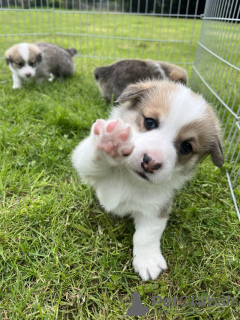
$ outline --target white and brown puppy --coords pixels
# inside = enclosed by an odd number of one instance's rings
[[[119,216],[130,215],[134,220],[136,230],[133,239],[133,267],[143,280],[156,279],[162,270],[166,269],[167,265],[160,248],[160,240],[168,220],[175,191],[181,188],[191,176],[194,168],[199,161],[209,154],[215,166],[221,168],[223,164],[223,156],[220,139],[220,131],[218,121],[212,109],[202,97],[183,85],[167,81],[147,81],[129,85],[119,98],[119,106],[113,108],[108,120],[98,120],[93,124],[90,135],[77,146],[72,155],[72,161],[73,165],[84,182],[89,183],[94,187],[100,202],[107,212],[111,212]]]
[[[52,44],[43,42],[39,42],[34,44],[24,43],[20,43],[13,46],[6,51],[5,56],[6,61],[12,73],[13,83],[13,89],[22,88],[22,81],[28,81],[31,79],[35,79],[37,83],[41,83],[45,79],[51,81],[56,77],[63,78],[74,75],[75,67],[72,57],[78,52],[74,49],[64,49]]]
[[[126,87],[130,84],[149,79],[167,80],[171,80],[175,82],[179,82],[187,85],[187,74],[186,70],[178,66],[161,61],[145,60],[131,59],[126,60],[122,60],[107,66],[99,67],[94,70],[94,76],[99,88],[102,95],[106,100],[111,101],[111,99],[118,99],[118,98]]]

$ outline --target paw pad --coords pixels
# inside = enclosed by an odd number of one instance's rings
[[[97,147],[113,157],[120,156],[126,156],[130,155],[134,147],[131,141],[131,128],[129,125],[125,124],[120,120],[112,120],[107,122],[101,119],[96,121],[96,122],[93,126],[93,132],[97,139]]]

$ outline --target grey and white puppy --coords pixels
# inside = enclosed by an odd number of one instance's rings
[[[126,60],[122,60],[104,67],[99,67],[94,70],[94,76],[99,88],[102,95],[106,100],[111,101],[111,99],[117,100],[126,87],[130,84],[134,83],[148,79],[167,80],[171,80],[175,82],[179,82],[187,86],[187,80],[188,78],[186,70],[178,66],[161,61],[129,59]]]
[[[37,83],[42,83],[43,80],[47,79],[51,81],[56,77],[63,78],[74,75],[75,69],[75,65],[72,57],[77,54],[77,50],[72,48],[70,49],[65,49],[49,43],[43,42],[39,42],[34,44],[26,43],[20,43],[13,46],[6,51],[5,56],[6,61],[12,73],[13,83],[13,89],[21,88],[23,81],[28,81],[31,79],[35,79]]]

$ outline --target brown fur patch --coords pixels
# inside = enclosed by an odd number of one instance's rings
[[[30,44],[29,45],[29,57],[28,61],[31,63],[36,63],[38,59],[38,55],[41,53],[37,46]]]
[[[166,74],[167,78],[168,77],[173,81],[182,83],[187,86],[188,78],[186,70],[180,67],[166,62],[158,61],[158,62]]]
[[[117,100],[116,103],[120,103],[138,98],[143,96],[148,90],[153,89],[154,89],[154,82],[139,82],[135,84],[131,84],[125,89]]]
[[[187,165],[191,160],[194,155],[196,160],[197,161],[202,158],[208,154],[212,154],[211,155],[213,162],[216,166],[221,167],[223,163],[223,155],[220,140],[221,140],[220,136],[218,123],[216,117],[210,107],[208,107],[205,115],[204,119],[197,120],[190,123],[181,128],[175,140],[175,145],[178,152],[178,165]],[[185,155],[180,153],[181,144],[186,141],[191,144],[193,149],[191,153]]]
[[[207,132],[205,135],[205,132],[201,130],[204,128],[204,121],[194,121],[190,123],[181,128],[175,140],[175,146],[177,150],[178,154],[178,164],[181,165],[187,165],[190,161],[192,159],[193,155],[197,155],[197,160],[202,157],[207,153],[208,149],[207,144],[208,146]],[[191,153],[187,154],[181,154],[180,150],[181,148],[181,144],[185,141],[190,143],[192,146],[193,151]]]
[[[161,86],[159,86],[159,81],[154,81],[140,82],[136,84],[130,85],[126,88],[118,100],[118,102],[126,102],[125,108],[123,106],[123,117],[130,114],[124,112],[124,108],[132,109],[133,114],[135,114],[134,119],[136,120],[132,123],[141,131],[146,131],[144,124],[144,118],[151,118],[161,123],[161,119],[165,119],[170,111],[171,102],[171,98],[174,94],[175,90],[177,90],[176,84],[169,81],[161,81]],[[126,123],[130,120],[126,118]]]
[[[6,60],[10,63],[14,63],[17,64],[21,63],[25,63],[23,59],[18,50],[19,48],[19,44],[17,44],[13,46],[6,51],[5,56]]]

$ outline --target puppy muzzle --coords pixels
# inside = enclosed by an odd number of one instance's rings
[[[141,162],[141,166],[145,172],[152,173],[155,171],[159,170],[162,166],[162,163],[157,162],[151,158],[148,154],[144,154],[143,161]]]

